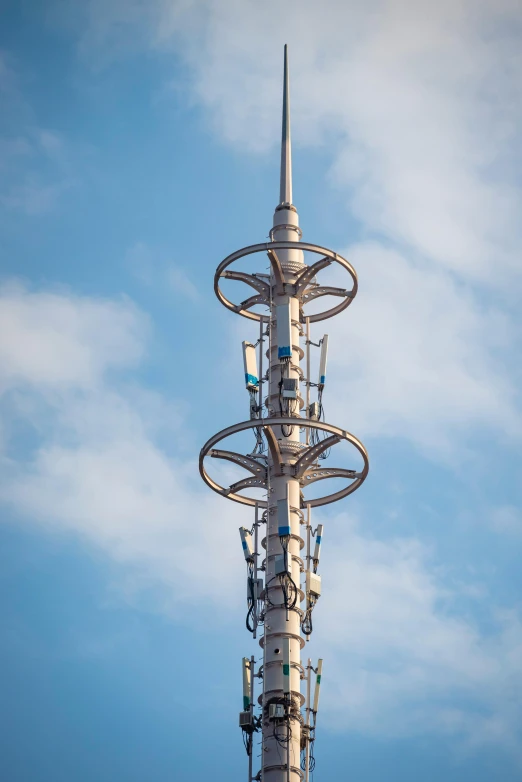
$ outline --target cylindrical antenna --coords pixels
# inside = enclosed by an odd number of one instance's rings
[[[287,637],[285,637],[282,644],[283,648],[283,692],[285,697],[289,696],[291,692],[290,659],[290,639]]]
[[[245,379],[246,389],[258,390],[259,380],[257,368],[257,359],[255,346],[244,340],[242,344],[243,350],[243,355]]]
[[[316,532],[315,540],[314,555],[313,553],[314,566],[316,567],[319,561],[323,531],[323,524],[318,524]]]
[[[321,681],[323,660],[320,658],[318,661],[315,689],[314,692],[313,712],[317,714],[318,708],[319,698]]]
[[[251,678],[250,661],[248,657],[243,657],[242,660],[243,688],[243,710],[247,712],[250,708],[251,702]]]
[[[252,563],[254,559],[254,553],[252,547],[252,537],[250,531],[244,527],[240,527],[239,529],[242,545],[244,555],[245,559],[248,563]]]
[[[321,389],[324,385],[326,380],[327,354],[328,356],[328,336],[329,335],[325,334],[321,342],[320,362],[319,371],[319,379],[318,384]]]
[[[278,359],[290,359],[292,355],[292,332],[291,311],[289,302],[287,302],[276,306],[277,318],[277,330],[278,352]]]
[[[285,537],[291,535],[290,506],[288,495],[286,498],[277,501],[278,532],[280,537]]]

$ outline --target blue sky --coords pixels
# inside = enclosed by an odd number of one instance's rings
[[[13,782],[191,779],[243,779],[247,768],[236,719],[241,705],[240,658],[256,651],[244,628],[244,570],[236,527],[251,517],[205,488],[196,469],[199,448],[216,430],[248,416],[239,342],[255,337],[250,325],[220,307],[211,289],[215,267],[230,251],[266,239],[278,193],[278,151],[283,43],[290,44],[295,198],[306,240],[341,251],[359,271],[360,291],[351,309],[331,322],[326,417],[362,438],[371,455],[371,475],[356,496],[315,516],[325,524],[322,569],[324,592],[316,611],[310,654],[325,659],[315,782],[341,774],[363,780],[519,780],[522,675],[520,453],[522,426],[520,387],[521,128],[521,9],[517,1],[383,2],[279,2],[51,1],[4,3],[0,33],[0,246],[1,250],[0,329],[1,568],[2,776]]]

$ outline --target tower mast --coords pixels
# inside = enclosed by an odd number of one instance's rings
[[[245,381],[250,397],[250,420],[229,427],[211,438],[200,452],[200,473],[209,486],[227,498],[256,508],[253,529],[239,528],[247,567],[247,626],[256,638],[258,626],[264,626],[260,642],[263,658],[256,673],[254,658],[243,658],[244,701],[240,721],[249,758],[249,782],[297,782],[307,778],[312,767],[322,661],[314,668],[310,660],[304,667],[300,654],[312,631],[312,612],[322,590],[318,571],[323,526],[312,529],[311,508],[334,502],[357,490],[368,474],[368,457],[363,444],[349,432],[324,422],[322,399],[326,378],[327,334],[317,343],[311,342],[310,325],[338,314],[350,304],[357,291],[357,275],[348,261],[328,249],[302,242],[297,210],[292,201],[292,176],[288,52],[285,44],[280,186],[279,203],[275,209],[269,242],[247,247],[228,256],[218,267],[215,278],[215,294],[227,308],[260,324],[258,343],[244,342]],[[249,471],[250,475],[225,488],[219,485],[207,472],[205,457],[223,458]],[[332,446],[345,441],[358,452],[360,469],[326,467],[321,464]],[[238,272],[228,269],[237,259],[261,252],[268,256],[271,274]],[[250,429],[256,443],[251,453],[243,454],[214,448],[220,441]],[[316,275],[335,262],[350,276],[351,287],[341,288],[319,284]],[[219,285],[223,278],[250,285],[256,293],[237,305],[226,298]],[[343,478],[348,484],[339,491],[307,500],[303,492],[310,484],[330,478]],[[307,313],[308,305],[324,296],[338,297],[341,301],[329,309]],[[318,383],[310,378],[310,352],[313,345],[321,348]],[[259,736],[261,767],[255,775],[252,770],[253,742]],[[259,715],[253,698],[254,678],[262,680],[262,692],[258,701]],[[268,358],[268,369],[262,377],[258,376],[256,350],[261,368],[264,356]],[[260,544],[267,551],[263,560],[258,544],[258,533],[265,524],[265,535]],[[311,388],[317,388],[317,401],[311,402]],[[306,680],[306,698],[301,692],[301,681]],[[311,680],[315,672],[315,687],[312,699]],[[305,371],[301,364],[306,355]]]

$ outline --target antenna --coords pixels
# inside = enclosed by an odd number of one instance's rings
[[[316,570],[319,562],[323,531],[323,525],[319,523],[316,531],[314,552],[313,557],[314,567],[314,571]]]
[[[284,359],[292,358],[292,347],[291,343],[292,335],[291,310],[290,303],[288,299],[286,302],[276,305],[276,316],[278,327],[277,333],[278,353],[278,359]]]
[[[319,366],[319,379],[318,384],[320,388],[324,387],[326,380],[327,354],[328,356],[328,336],[329,335],[325,334],[321,341],[320,363]]]
[[[243,658],[243,709],[239,720],[248,757],[248,782],[307,782],[315,763],[313,750],[322,671],[322,658],[314,669],[310,659],[305,670],[300,661],[301,650],[313,631],[312,615],[321,594],[321,576],[317,573],[323,534],[323,524],[312,530],[311,510],[345,498],[360,487],[369,471],[368,455],[362,443],[344,428],[325,422],[322,401],[326,376],[328,335],[313,343],[310,326],[345,311],[357,294],[357,275],[350,263],[332,250],[302,241],[297,210],[292,203],[292,182],[288,53],[285,45],[280,186],[280,199],[275,209],[270,239],[232,253],[219,264],[213,283],[217,297],[227,309],[258,325],[258,342],[243,342],[245,381],[250,397],[250,418],[230,426],[211,437],[201,450],[199,469],[204,482],[218,494],[255,511],[253,526],[239,528],[247,570],[247,629],[255,639],[259,629],[260,659]],[[208,473],[210,458],[224,459],[244,469],[246,476],[224,487]],[[339,443],[350,448],[358,463],[354,470],[321,463]],[[351,280],[339,288],[321,284],[319,273],[334,262]],[[236,303],[226,298],[219,285],[224,277],[251,288]],[[252,438],[254,447],[250,454],[221,449],[218,444],[234,436]],[[311,381],[311,347],[320,348],[318,384]],[[228,269],[237,261],[246,257],[261,270],[250,273]],[[330,491],[322,488],[331,478],[344,480],[343,488]],[[262,691],[257,702],[253,700],[253,679],[262,678]],[[333,305],[308,308],[323,297],[334,297]],[[317,672],[314,695],[311,705],[311,671]],[[306,700],[301,694],[301,678],[306,678]],[[260,757],[260,769],[254,773],[253,757]],[[268,367],[263,375],[263,356],[268,358]],[[255,350],[259,347],[259,375]],[[309,498],[310,487],[318,490]],[[312,390],[318,397],[311,401]]]
[[[242,344],[243,350],[243,358],[244,364],[245,382],[247,390],[255,390],[257,391],[259,383],[256,352],[255,346],[244,340]]]
[[[317,715],[319,701],[320,689],[322,674],[323,659],[319,659],[318,664],[316,676],[316,682],[315,686],[313,706],[312,711]]]
[[[243,678],[243,710],[246,711],[250,709],[251,699],[251,678],[250,661],[248,657],[244,657],[242,662]]]
[[[244,556],[247,563],[253,563],[254,557],[252,547],[252,536],[249,530],[244,527],[240,527],[239,529],[242,545]]]

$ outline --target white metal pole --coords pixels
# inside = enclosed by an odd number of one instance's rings
[[[306,387],[306,418],[310,417],[310,408],[311,388],[310,383],[311,373],[310,350],[310,318],[306,316],[306,374],[307,378]],[[309,444],[310,438],[310,429],[306,428],[306,443]]]
[[[307,737],[305,751],[305,782],[309,782],[310,745],[311,705],[311,686],[312,664],[311,658],[308,658],[307,667],[307,676],[306,715]]]
[[[250,712],[253,719],[254,713],[254,685],[255,663],[255,659],[253,654],[250,659]],[[250,737],[249,770],[249,782],[252,782],[253,776],[253,750],[254,734],[251,732]]]
[[[288,558],[292,580],[299,589],[300,579],[299,553],[302,540],[300,536],[301,505],[299,481],[288,474],[282,474],[281,465],[274,463],[274,455],[269,452],[270,490],[268,494],[266,581],[269,602],[266,613],[264,639],[265,662],[264,671],[265,681],[262,765],[266,782],[301,782],[300,763],[300,663],[301,637],[299,599],[294,609],[287,611],[283,605],[283,594],[275,573],[275,557],[283,552],[279,536],[278,501],[288,498],[290,507],[290,534],[288,542]],[[272,336],[269,355],[270,378],[269,387],[269,405],[280,414],[282,403],[280,383],[284,376],[300,381],[300,311],[299,300],[277,286],[277,279],[272,267],[271,281],[272,297],[270,316]],[[289,123],[288,70],[285,46],[285,82],[283,106],[283,149],[280,190],[282,201],[276,209],[272,234],[275,241],[297,241],[299,236],[297,211],[291,203],[291,169]],[[274,734],[274,727],[268,718],[266,707],[272,699],[281,699],[284,693],[282,656],[283,644],[286,639],[289,645],[290,667],[290,695],[287,707],[289,716],[286,736],[287,752],[283,753]],[[293,427],[274,427],[283,464],[289,466],[294,463],[301,448],[299,418]],[[287,285],[295,283],[297,275],[304,267],[302,251],[293,248],[278,250],[277,254]],[[281,359],[278,350],[278,330],[277,313],[283,313],[288,306],[290,311],[290,338],[289,355]],[[298,399],[293,410],[298,414]],[[286,763],[281,762],[286,753]]]
[[[311,570],[312,555],[311,552],[311,507],[309,503],[307,505],[307,523],[306,527],[307,531],[307,570]]]
[[[259,534],[258,536],[259,520],[259,507],[257,503],[255,504],[254,539],[254,581],[255,587],[253,613],[253,638],[256,639],[257,635],[257,630],[258,616],[257,612],[258,598],[257,592],[258,576],[258,542]]]
[[[259,414],[258,412],[259,417],[262,417],[263,411],[263,357],[264,335],[264,323],[263,319],[260,320],[259,353],[259,391],[258,398]]]

